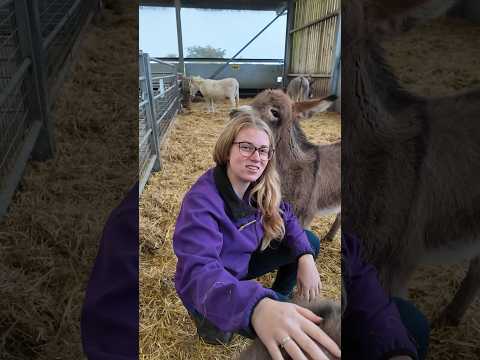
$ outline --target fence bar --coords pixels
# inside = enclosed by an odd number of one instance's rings
[[[146,168],[145,173],[148,174],[152,171],[158,161],[157,155],[155,155],[150,159],[149,163]],[[144,176],[142,179],[142,176],[139,180],[139,193],[141,194],[143,191],[145,185],[148,180],[148,176]]]
[[[31,115],[39,116],[43,126],[41,127],[37,141],[32,153],[33,160],[44,160],[52,158],[55,153],[54,129],[52,116],[49,107],[46,70],[46,57],[43,51],[42,46],[40,19],[38,8],[38,1],[34,0],[15,0],[15,6],[17,13],[17,18],[19,29],[19,36],[21,37],[22,49],[27,56],[31,57],[33,65],[32,83],[34,90],[34,99]]]
[[[167,108],[160,117],[160,118],[156,120],[156,125],[159,126],[161,121],[162,121],[172,108],[175,104],[177,100],[177,97],[170,102]]]
[[[0,8],[7,6],[14,1],[12,0],[0,0]]]
[[[148,129],[146,133],[143,137],[141,141],[140,140],[139,148],[143,148],[143,147],[148,140],[152,133],[152,129]]]
[[[32,61],[28,58],[26,58],[23,62],[20,67],[15,73],[13,77],[10,80],[8,84],[0,95],[0,106],[2,106],[4,102],[8,99],[8,97],[12,91],[13,91],[20,81],[22,81]]]
[[[39,132],[42,125],[40,121],[35,121],[30,128],[22,148],[20,151],[10,175],[6,179],[5,183],[1,184],[0,193],[0,218],[6,215],[8,207],[10,203],[16,188],[21,179],[23,173],[30,154],[33,148]]]
[[[175,89],[176,87],[176,85],[173,85],[171,86],[162,93],[160,93],[154,96],[153,99],[156,100],[161,97],[165,97],[167,93]]]
[[[63,17],[61,21],[56,25],[53,31],[51,31],[47,38],[44,41],[42,45],[45,52],[48,48],[54,39],[58,34],[67,21],[70,17],[76,10],[82,1],[81,0],[77,0],[69,10]]]
[[[308,75],[312,77],[313,78],[330,78],[330,74],[319,74],[321,73],[315,74],[316,73],[312,74],[308,73],[309,74],[303,73],[289,73],[288,76],[291,77],[295,77]]]
[[[152,76],[152,80],[163,79],[172,78],[178,76],[176,75],[168,75],[166,76]]]
[[[154,164],[153,171],[159,171],[161,166],[160,159],[160,151],[158,139],[158,134],[155,120],[156,118],[153,94],[153,85],[151,80],[150,65],[149,55],[145,52],[141,57],[143,69],[142,73],[146,75],[147,81],[143,82],[145,90],[145,93],[148,97],[149,103],[152,105],[147,108],[146,114],[146,118],[148,126],[152,129],[153,135],[152,149],[152,153],[156,155],[157,159]]]

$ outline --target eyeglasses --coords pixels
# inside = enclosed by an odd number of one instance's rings
[[[251,156],[258,150],[258,152],[260,159],[265,160],[269,160],[273,157],[274,151],[274,150],[266,146],[257,147],[252,144],[253,143],[247,142],[233,142],[233,144],[238,144],[239,146],[239,150],[240,154],[246,157],[250,157]]]

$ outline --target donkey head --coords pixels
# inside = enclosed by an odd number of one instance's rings
[[[314,113],[324,111],[329,107],[336,98],[336,96],[330,96],[325,98],[298,102],[292,101],[288,95],[281,90],[266,90],[257,95],[250,104],[242,106],[234,110],[230,114],[230,118],[234,117],[238,113],[243,111],[254,112],[259,115],[261,119],[268,123],[271,128],[277,137],[283,131],[287,131],[294,126],[295,122],[303,118],[311,116]]]

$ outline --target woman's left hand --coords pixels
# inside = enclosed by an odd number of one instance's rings
[[[298,262],[297,281],[297,287],[301,298],[305,299],[309,301],[313,299],[320,294],[321,286],[321,282],[319,274],[313,256],[310,254],[305,254],[299,258]]]

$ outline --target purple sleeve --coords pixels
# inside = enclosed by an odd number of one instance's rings
[[[118,208],[113,211],[105,225],[98,252],[87,288],[81,316],[81,334],[84,353],[89,359],[102,360],[125,360],[138,358],[139,289],[138,274],[139,269],[138,254],[138,183]]]
[[[253,280],[239,280],[232,275],[224,268],[219,256],[223,243],[223,236],[219,229],[216,212],[221,212],[208,197],[198,193],[187,195],[182,205],[173,237],[173,247],[178,260],[175,281],[177,292],[186,306],[189,304],[219,328],[224,331],[234,331],[250,327],[251,314],[256,304],[264,297],[269,297],[276,299],[275,293],[271,290],[263,288],[259,283]]]
[[[304,230],[301,226],[298,220],[294,214],[290,204],[284,202],[280,205],[283,212],[283,216],[285,228],[285,240],[288,246],[294,254],[296,258],[308,253],[314,255],[314,254]]]
[[[371,265],[365,263],[361,258],[360,242],[355,238],[346,234],[342,234],[342,251],[345,263],[344,278],[347,297],[347,308],[342,323],[348,325],[342,326],[342,334],[351,339],[356,339],[360,348],[359,358],[372,359],[388,359],[393,356],[400,355],[407,355],[417,360],[416,348],[402,322],[397,308],[380,285],[375,268]]]

